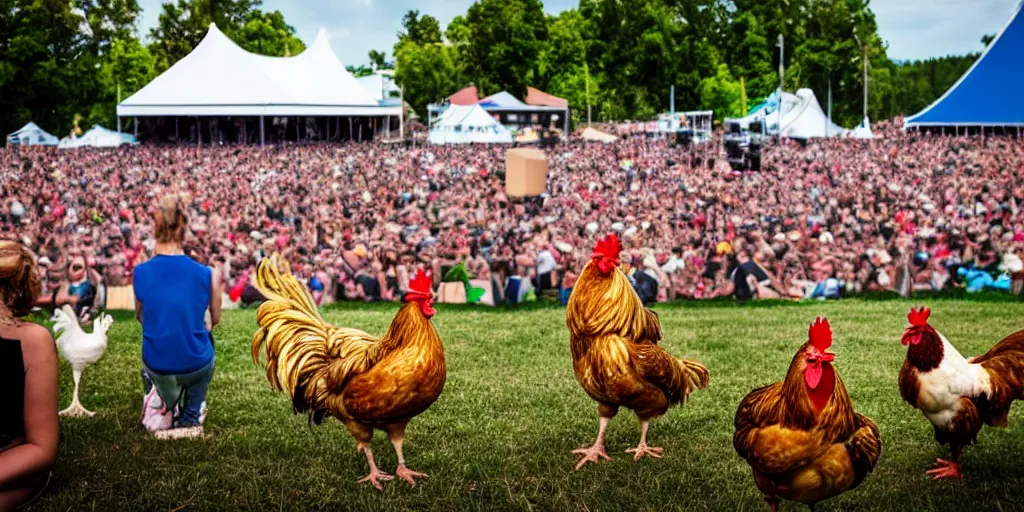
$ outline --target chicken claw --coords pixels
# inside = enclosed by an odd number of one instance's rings
[[[932,476],[934,481],[935,480],[951,478],[956,479],[963,479],[963,475],[961,469],[961,465],[957,462],[940,459],[937,459],[936,464],[937,467],[928,471],[927,474]]]
[[[603,444],[596,444],[588,448],[582,448],[573,450],[572,454],[583,455],[583,458],[578,463],[574,469],[578,470],[588,462],[597,463],[602,458],[606,460],[612,460],[605,450]]]
[[[95,415],[95,413],[91,411],[86,410],[81,404],[77,402],[73,402],[70,406],[59,412],[59,416],[74,417],[90,417]]]
[[[401,479],[409,483],[411,487],[415,487],[417,482],[414,478],[419,477],[425,478],[429,476],[424,473],[413,471],[408,468],[403,464],[399,465],[396,471],[396,476]]]
[[[369,482],[376,488],[383,491],[383,487],[380,481],[389,481],[394,479],[394,476],[387,474],[373,468],[369,474],[356,482],[361,483]]]
[[[647,443],[642,443],[635,448],[626,449],[626,453],[634,453],[634,461],[640,461],[645,455],[654,458],[663,458],[664,449],[659,447],[650,447],[645,444]]]

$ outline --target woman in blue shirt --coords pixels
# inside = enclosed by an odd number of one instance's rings
[[[156,243],[153,258],[134,269],[133,281],[137,316],[143,331],[142,356],[144,371],[169,411],[179,406],[173,429],[157,432],[159,437],[173,438],[202,436],[201,416],[208,386],[212,378],[215,359],[211,329],[219,323],[221,314],[221,287],[219,278],[212,269],[196,262],[183,253],[183,244],[188,224],[185,198],[176,194],[162,198],[154,218]],[[210,314],[210,324],[205,323],[207,310]]]

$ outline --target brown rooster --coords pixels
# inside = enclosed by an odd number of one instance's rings
[[[900,340],[908,347],[907,355],[899,375],[899,386],[902,399],[921,411],[933,425],[937,442],[951,445],[951,460],[937,459],[936,467],[926,472],[935,479],[948,478],[963,478],[959,459],[964,447],[975,443],[983,424],[998,427],[1006,427],[1010,407],[1014,401],[1024,398],[1024,330],[1018,331],[1004,338],[984,355],[966,360],[947,339],[928,324],[930,310],[922,308],[911,311],[908,317],[910,324]]]
[[[258,265],[256,286],[267,299],[259,308],[257,318],[260,328],[253,337],[252,350],[254,361],[259,363],[261,348],[265,348],[268,380],[274,388],[290,393],[294,413],[308,413],[311,420],[319,424],[326,415],[341,420],[357,442],[357,450],[365,453],[370,469],[369,475],[359,480],[382,489],[381,481],[394,478],[378,469],[370,445],[374,429],[388,432],[398,459],[397,476],[415,487],[417,477],[427,476],[407,468],[402,450],[405,429],[410,420],[427,409],[440,396],[446,380],[445,358],[441,341],[430,320],[433,314],[430,276],[420,271],[411,282],[405,301],[383,337],[377,338],[357,329],[335,327],[323,321],[309,292],[291,275],[287,265],[276,254]]]
[[[855,413],[844,385],[832,365],[835,356],[826,350],[831,346],[832,336],[828,321],[819,318],[809,329],[809,341],[798,350],[792,361],[784,381],[754,390],[743,399],[735,416],[734,449],[752,468],[756,484],[773,512],[777,510],[781,499],[791,500],[810,505],[812,509],[816,503],[857,487],[877,463],[881,450],[879,431],[874,422],[865,416]]]
[[[597,243],[592,259],[582,270],[568,302],[566,315],[575,375],[579,383],[591,398],[598,402],[600,419],[598,436],[593,446],[573,451],[583,456],[576,466],[577,470],[588,462],[597,462],[602,458],[611,460],[604,449],[604,437],[608,423],[621,406],[634,410],[641,424],[641,436],[639,446],[626,450],[638,460],[646,455],[658,458],[663,457],[663,449],[647,446],[646,436],[650,419],[663,415],[670,406],[684,402],[695,388],[704,389],[708,384],[709,374],[706,368],[696,362],[675,358],[657,344],[662,334],[657,314],[643,306],[624,273],[618,269],[619,242],[614,234]]]

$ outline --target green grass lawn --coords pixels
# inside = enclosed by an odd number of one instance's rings
[[[449,381],[435,405],[410,424],[404,449],[411,468],[431,475],[414,489],[399,481],[387,482],[383,493],[354,481],[367,473],[366,461],[342,426],[333,420],[309,429],[306,418],[291,415],[288,397],[271,391],[262,370],[251,363],[249,341],[254,328],[254,311],[228,312],[217,332],[217,367],[209,395],[208,440],[157,441],[138,426],[142,395],[140,376],[140,326],[127,314],[117,314],[106,356],[84,374],[82,403],[99,413],[94,418],[60,420],[62,438],[54,488],[31,510],[551,510],[767,510],[744,463],[732,449],[733,416],[740,399],[753,388],[781,379],[815,315],[828,315],[833,329],[837,368],[859,412],[873,418],[882,430],[883,454],[874,472],[859,489],[822,504],[818,510],[1024,510],[1024,406],[1012,412],[1009,430],[986,429],[964,456],[966,480],[933,482],[924,474],[936,457],[944,455],[923,416],[899,399],[896,380],[906,350],[899,342],[909,301],[850,301],[773,307],[744,307],[731,304],[685,304],[659,308],[665,332],[664,346],[675,355],[698,359],[711,369],[711,387],[651,424],[650,443],[665,448],[665,459],[635,462],[623,452],[639,441],[636,417],[624,409],[610,425],[606,448],[614,460],[575,471],[571,450],[593,441],[597,427],[596,407],[573,379],[563,309],[542,306],[516,311],[441,306],[434,322],[445,344]],[[934,299],[931,323],[967,355],[981,353],[1012,330],[1024,327],[1024,302],[985,303]],[[328,321],[381,334],[397,309],[394,305],[343,305],[327,312]],[[373,448],[383,470],[392,473],[397,461],[385,436],[378,432]],[[68,404],[72,388],[70,367],[61,364],[61,406]],[[784,510],[805,510],[801,505],[785,504]]]

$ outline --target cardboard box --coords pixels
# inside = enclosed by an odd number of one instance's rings
[[[508,150],[506,158],[506,194],[510,197],[517,197],[536,196],[546,192],[547,186],[548,162],[545,153],[541,150],[530,148],[519,148]]]

